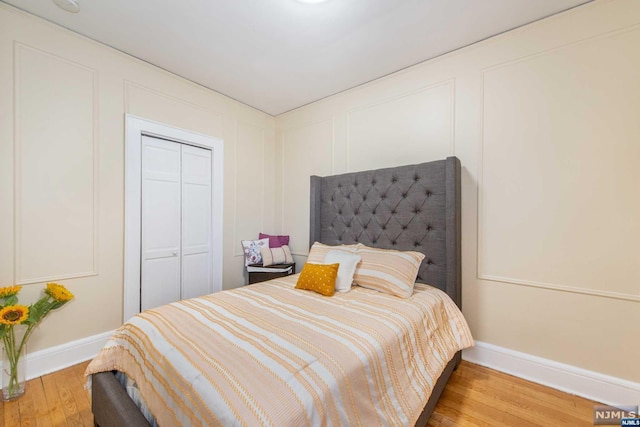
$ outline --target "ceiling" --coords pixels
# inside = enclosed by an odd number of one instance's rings
[[[588,2],[590,0],[331,0],[318,4],[307,4],[294,0],[80,0],[80,13],[74,14],[63,11],[50,0],[2,0],[8,3],[193,81],[272,115],[277,115],[486,38]]]

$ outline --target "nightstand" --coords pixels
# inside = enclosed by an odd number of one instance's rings
[[[262,264],[255,264],[247,266],[247,268],[249,279],[249,284],[252,284],[269,280],[290,275],[295,273],[295,263],[287,263],[285,264],[275,264],[267,267],[263,267]]]

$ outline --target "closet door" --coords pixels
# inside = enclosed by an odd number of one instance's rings
[[[142,136],[142,153],[141,248],[141,310],[145,310],[180,299],[181,279],[181,144],[151,137]]]
[[[211,293],[213,292],[212,252],[212,202],[211,198],[212,190],[211,150],[186,145],[182,145],[182,289],[182,299],[191,298]]]

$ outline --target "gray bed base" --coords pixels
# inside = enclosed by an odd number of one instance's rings
[[[453,156],[446,159],[427,163],[325,177],[311,176],[311,204],[310,245],[316,241],[330,245],[360,243],[373,247],[424,252],[425,257],[419,271],[417,281],[427,283],[443,290],[461,307],[461,207],[460,188],[461,170],[460,161]],[[111,371],[92,375],[92,409],[96,426],[108,427],[150,426]],[[462,358],[459,351],[446,366],[415,425],[425,427],[450,376]]]

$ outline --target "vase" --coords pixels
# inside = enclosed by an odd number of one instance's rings
[[[7,401],[15,399],[19,397],[25,393],[26,377],[26,344],[24,341],[24,337],[27,328],[23,325],[14,325],[11,327],[7,328],[5,335],[2,339],[3,348],[2,349],[2,400]]]

